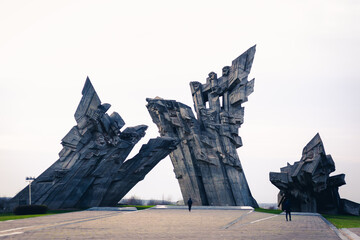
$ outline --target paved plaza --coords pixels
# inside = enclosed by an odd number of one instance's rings
[[[256,212],[250,209],[200,208],[195,207],[190,213],[186,208],[172,209],[163,209],[159,208],[136,211],[99,211],[83,211],[10,221],[0,222],[0,239],[307,239],[316,240],[348,239],[359,239],[355,232],[359,233],[359,229],[350,229],[349,233],[353,233],[352,238],[347,235],[347,230],[341,231],[331,228],[320,216],[298,215],[293,215],[292,221],[286,222],[284,215],[278,215]]]

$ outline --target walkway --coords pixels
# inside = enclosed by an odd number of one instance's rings
[[[285,222],[285,216],[255,212],[249,209],[233,210],[204,208],[200,209],[196,208],[189,212],[184,208],[180,209],[151,209],[139,211],[85,211],[60,214],[34,218],[0,222],[0,239],[125,239],[299,239],[336,240],[341,239],[324,221],[320,216],[314,216],[294,215],[291,222]],[[343,234],[343,239],[347,239]]]

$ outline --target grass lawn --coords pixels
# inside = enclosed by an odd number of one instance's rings
[[[75,211],[79,211],[77,210],[50,210],[46,214],[42,214],[24,215],[16,215],[12,213],[0,213],[0,221],[14,220],[18,219],[22,219],[36,217],[51,215],[55,214],[71,212]]]
[[[360,216],[339,215],[329,215],[323,214],[324,219],[325,218],[335,226],[338,228],[359,228],[360,226]]]
[[[275,214],[279,214],[283,212],[282,210],[274,209],[270,209],[258,208],[253,209],[258,212],[261,212]]]

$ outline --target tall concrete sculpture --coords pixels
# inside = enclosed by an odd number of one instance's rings
[[[164,137],[159,137],[155,139],[150,139],[148,143],[142,146],[139,153],[131,159],[125,160],[135,145],[145,134],[147,126],[143,125],[127,128],[123,131],[119,130],[126,124],[120,115],[114,111],[110,116],[105,112],[110,108],[110,104],[102,104],[89,79],[88,78],[82,91],[82,98],[74,116],[77,123],[62,140],[63,148],[59,154],[60,158],[31,184],[32,198],[32,204],[46,204],[50,209],[73,208],[84,208],[98,206],[114,206],[137,182],[141,181],[150,170],[162,159],[175,149],[178,142],[174,138]],[[9,209],[21,204],[27,204],[29,198],[27,186],[10,201]]]
[[[328,175],[335,171],[335,165],[331,155],[326,155],[322,141],[319,134],[316,134],[314,138],[304,147],[300,161],[296,162],[292,165],[288,164],[287,166],[282,168],[280,173],[270,172],[270,182],[280,189],[278,200],[280,202],[281,197],[286,194],[292,199],[292,210],[302,212],[316,212],[332,214],[344,213],[343,214],[359,215],[360,205],[346,199],[341,199],[338,192],[338,188],[345,184],[345,174],[341,174],[333,176]]]
[[[233,61],[231,66],[224,67],[220,78],[212,71],[204,84],[195,81],[190,83],[197,119],[189,106],[173,100],[164,100],[160,98],[147,99],[147,107],[153,121],[157,125],[160,135],[177,139],[181,141],[177,148],[170,155],[174,167],[174,171],[179,183],[185,203],[191,197],[195,205],[243,206],[244,205],[257,207],[257,203],[251,194],[236,149],[242,146],[242,142],[237,130],[244,121],[244,108],[241,104],[247,101],[247,97],[253,92],[254,80],[248,81],[248,76],[250,72],[255,52],[255,45]]]

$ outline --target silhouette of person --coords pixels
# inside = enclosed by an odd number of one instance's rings
[[[282,210],[284,210],[286,214],[286,221],[290,220],[291,222],[291,200],[290,195],[286,194],[282,197],[282,198],[279,204],[279,205],[282,204]],[[289,219],[288,217],[289,215]]]
[[[188,208],[190,213],[192,205],[192,201],[191,197],[190,197],[187,202]]]

